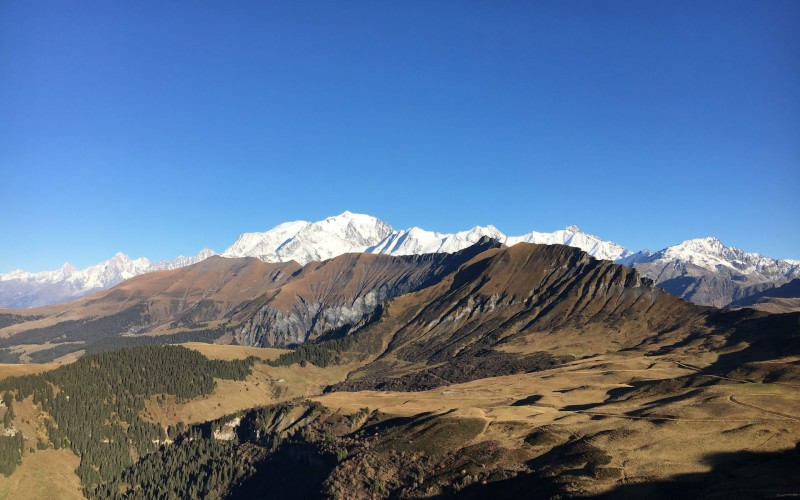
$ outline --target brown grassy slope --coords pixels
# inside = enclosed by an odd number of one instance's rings
[[[572,332],[570,336],[561,335],[555,343],[561,345],[573,345],[579,355],[582,345],[593,344],[596,339],[581,339],[581,333],[595,324],[603,325],[605,332],[598,344],[588,346],[589,351],[598,352],[603,348],[614,350],[633,347],[658,334],[678,326],[679,321],[698,310],[695,306],[662,292],[647,281],[643,281],[634,270],[605,261],[599,261],[574,248],[557,245],[519,244],[466,266],[453,276],[449,283],[443,283],[433,292],[437,296],[413,321],[396,335],[392,345],[405,358],[443,360],[468,347],[488,347],[501,341],[509,342],[528,337],[537,338],[544,348],[555,331]]]
[[[792,450],[800,439],[800,400],[797,385],[747,382],[701,374],[686,367],[707,363],[706,357],[647,356],[632,352],[595,356],[541,372],[482,379],[420,392],[336,392],[313,398],[335,412],[354,413],[365,407],[393,416],[399,424],[426,415],[485,419],[484,429],[427,471],[417,493],[429,496],[471,486],[477,498],[493,497],[510,498],[535,491],[564,496],[601,494],[636,485],[644,492],[635,497],[672,498],[677,496],[730,493],[738,489],[763,494],[796,492],[797,485],[785,484],[785,470],[758,466],[759,452],[764,460]],[[376,439],[386,448],[411,452],[437,446],[437,438],[422,434],[398,435],[384,425]],[[729,473],[747,466],[759,477]],[[374,453],[370,461],[377,466],[386,458]],[[355,481],[359,471],[342,466]],[[341,481],[347,481],[342,474],[333,473]]]
[[[429,288],[397,298],[389,304],[382,325],[371,327],[373,335],[383,336],[385,349],[375,362],[350,378],[398,375],[440,364],[436,377],[450,365],[462,370],[487,362],[487,369],[477,371],[472,378],[501,374],[497,370],[520,359],[537,366],[531,354],[545,351],[554,355],[584,356],[627,349],[654,350],[660,346],[678,343],[699,331],[708,332],[706,308],[698,307],[663,292],[629,268],[594,259],[578,249],[557,245],[518,244],[511,248],[495,249],[477,255],[455,272]]]
[[[228,259],[215,256],[194,265],[174,270],[154,272],[132,278],[112,288],[73,302],[29,310],[25,312],[36,319],[0,329],[0,336],[9,336],[26,330],[45,327],[69,320],[83,320],[108,316],[141,307],[149,326],[177,321],[191,324],[218,319],[243,302],[253,299],[269,289],[285,283],[300,267],[296,262],[271,264],[250,258]]]
[[[56,363],[50,363],[46,364],[0,364],[0,380],[13,376],[34,375],[57,368],[60,365]]]
[[[239,336],[239,342],[254,344],[283,344],[321,335],[329,330],[360,321],[384,300],[428,285],[450,272],[473,254],[499,243],[488,240],[456,254],[436,254],[402,257],[365,254],[348,254],[323,262],[313,262],[304,267],[296,263],[266,263],[254,258],[229,259],[215,256],[194,265],[174,270],[150,273],[132,278],[110,289],[73,302],[25,311],[24,315],[5,314],[0,325],[0,337],[6,337],[71,321],[96,322],[115,317],[119,319],[97,328],[110,335],[126,333],[132,325],[139,331],[162,333],[206,325],[210,328],[245,325],[248,333]],[[282,335],[274,320],[288,318],[294,329]],[[268,333],[274,337],[267,340],[260,338]]]
[[[571,247],[523,244],[482,253],[437,284],[419,292],[399,297],[389,304],[381,321],[356,335],[379,337],[384,345],[373,363],[352,374],[338,390],[352,390],[372,388],[418,390],[490,376],[504,375],[546,368],[569,358],[628,351],[653,354],[679,353],[696,356],[714,353],[715,362],[702,368],[721,375],[746,364],[800,353],[800,315],[771,315],[753,311],[724,311],[694,305],[656,289],[649,280],[641,279],[635,270],[595,259]],[[767,372],[762,364],[750,368],[764,373],[753,377],[791,379],[800,377],[800,369],[791,364]]]
[[[80,459],[68,449],[54,450],[55,449],[37,450],[33,453],[26,451],[22,463],[9,478],[0,475],[0,499],[50,500],[55,498],[62,499],[80,499],[84,498],[81,490],[80,479],[73,473],[80,463]]]
[[[753,304],[746,306],[748,307],[770,313],[779,314],[777,313],[800,312],[800,298],[777,298],[771,297],[769,298],[762,298]]]
[[[437,282],[473,256],[487,249],[501,246],[496,241],[486,239],[469,248],[453,254],[432,254],[396,257],[372,254],[345,254],[326,261],[308,263],[293,280],[265,294],[241,309],[232,319],[233,324],[242,325],[237,334],[237,341],[242,344],[255,345],[281,345],[315,339],[327,333],[351,327],[365,320],[383,302],[403,294],[418,290]]]

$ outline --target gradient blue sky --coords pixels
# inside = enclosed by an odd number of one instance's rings
[[[262,231],[286,220],[316,220],[347,210],[372,214],[399,228],[413,226],[449,232],[492,223],[508,234],[555,230],[571,224],[632,249],[657,249],[689,238],[716,235],[727,244],[779,258],[800,257],[800,1],[760,1],[395,2],[305,2],[51,1],[24,0],[0,2],[0,271],[53,269],[68,261],[84,268],[120,251],[157,260],[196,252],[204,245],[221,252],[242,232]]]

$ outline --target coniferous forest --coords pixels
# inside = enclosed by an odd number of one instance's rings
[[[88,355],[75,362],[41,374],[11,377],[0,382],[0,391],[4,391],[4,401],[13,398],[18,402],[32,396],[33,403],[39,406],[46,430],[47,441],[38,443],[38,447],[69,448],[81,459],[76,473],[86,488],[117,475],[132,464],[134,456],[141,457],[156,450],[167,438],[166,430],[159,425],[143,419],[141,415],[147,398],[158,395],[171,395],[182,401],[210,394],[216,386],[214,378],[242,380],[250,373],[254,359],[229,361],[209,360],[198,352],[179,346],[143,346]],[[9,474],[20,460],[22,434],[0,438],[0,462],[4,473]],[[6,415],[14,409],[9,403]]]
[[[342,415],[331,415],[320,404],[303,402],[295,404],[281,404],[248,410],[206,423],[174,429],[174,441],[143,457],[100,483],[83,489],[88,498],[118,498],[123,499],[252,497],[257,491],[260,496],[282,498],[311,498],[319,496],[323,482],[335,465],[347,456],[346,445],[331,433],[332,426],[350,421]],[[217,439],[213,434],[233,418],[238,422],[235,433],[228,439]],[[297,422],[290,433],[282,432],[280,427],[291,421]],[[293,417],[303,417],[295,421]]]
[[[0,473],[6,476],[10,475],[21,462],[22,453],[24,444],[22,432],[18,432],[9,436],[4,435],[0,436]]]

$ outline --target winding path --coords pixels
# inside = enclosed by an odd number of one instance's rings
[[[769,414],[778,416],[792,420],[796,421],[800,421],[800,418],[794,416],[771,410],[770,410],[737,400],[732,394],[728,399],[733,403],[745,407],[753,409]]]

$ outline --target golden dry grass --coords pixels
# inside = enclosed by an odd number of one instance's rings
[[[78,350],[80,351],[75,351],[54,359],[52,363],[59,364],[66,364],[71,363],[76,361],[85,354],[85,350]]]
[[[41,373],[58,367],[58,363],[48,363],[46,364],[0,364],[0,380],[4,379],[11,376],[16,376]]]
[[[49,449],[47,450],[37,450],[33,453],[27,453],[23,458],[23,462],[8,479],[0,475],[0,499],[21,499],[32,500],[41,499],[45,500],[60,499],[84,498],[81,492],[79,479],[74,473],[80,462],[79,458],[70,451],[65,449],[57,450]]]
[[[454,409],[460,414],[487,418],[489,425],[479,440],[496,440],[511,448],[526,450],[533,456],[546,452],[552,444],[540,446],[524,444],[524,438],[536,429],[544,430],[562,442],[570,438],[583,437],[612,456],[612,467],[621,467],[626,481],[641,481],[709,470],[708,456],[743,451],[781,451],[793,448],[800,438],[800,388],[786,385],[745,383],[723,380],[715,385],[683,389],[678,387],[630,400],[604,404],[610,390],[628,387],[634,381],[672,379],[691,374],[692,370],[670,358],[610,355],[581,360],[555,369],[536,373],[483,379],[421,392],[378,392],[332,393],[312,398],[333,409],[352,414],[364,407],[394,415],[410,416],[425,412],[439,413]],[[690,359],[683,362],[696,366],[704,364],[705,359]],[[532,404],[520,404],[529,396],[539,396]],[[615,485],[612,480],[597,492]]]
[[[796,297],[787,298],[767,297],[768,298],[763,298],[752,304],[745,306],[746,308],[750,308],[772,313],[787,313],[800,311],[800,298]]]
[[[38,418],[39,414],[30,397],[21,402],[14,402],[15,417],[13,423],[14,428],[22,432],[24,439],[24,447],[21,465],[8,477],[0,476],[0,499],[25,499],[82,498],[79,479],[74,473],[80,462],[79,458],[69,450],[36,450],[37,436],[46,434]],[[33,367],[42,365],[18,365]],[[31,452],[32,447],[35,451]]]
[[[271,360],[275,359],[282,354],[290,351],[286,349],[252,347],[242,346],[222,345],[194,342],[179,344],[197,351],[211,359],[229,360],[244,359],[250,356],[254,356],[266,360]]]
[[[165,427],[179,422],[190,423],[196,423],[216,419],[228,414],[244,409],[274,403],[272,387],[269,378],[259,372],[255,372],[244,381],[217,380],[217,387],[211,394],[183,403],[178,403],[173,396],[168,396],[163,402],[159,402],[157,398],[150,398],[145,404],[145,418],[158,423]]]
[[[26,457],[31,446],[35,448],[38,435],[43,437],[46,433],[41,422],[37,417],[39,413],[33,403],[31,396],[20,402],[14,401],[13,406],[15,417],[13,423],[14,428],[22,432],[25,440],[25,447],[24,452]]]

